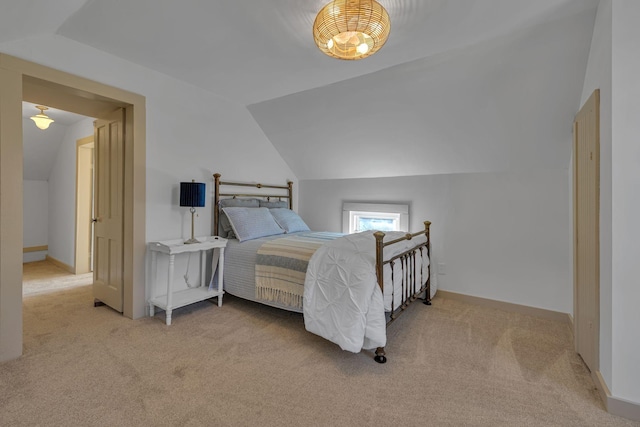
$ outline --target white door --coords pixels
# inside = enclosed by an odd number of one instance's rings
[[[592,372],[599,369],[599,221],[599,91],[596,90],[576,116],[574,124],[574,334],[576,350]]]
[[[95,146],[94,150],[95,158],[94,231],[94,279],[93,288],[94,298],[120,312],[123,312],[123,235],[124,129],[124,109],[117,109],[108,118],[96,120],[94,138]]]

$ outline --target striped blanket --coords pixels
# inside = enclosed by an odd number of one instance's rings
[[[312,232],[289,236],[269,241],[263,244],[258,251],[255,268],[256,286],[256,298],[262,300],[276,302],[301,309],[303,301],[305,277],[309,260],[318,248],[328,241],[335,239],[344,235],[338,233],[322,232]]]

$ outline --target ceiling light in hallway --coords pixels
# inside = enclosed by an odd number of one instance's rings
[[[38,128],[44,130],[48,128],[50,124],[55,121],[49,117],[45,113],[44,115],[44,110],[48,110],[48,107],[38,105],[36,108],[40,110],[40,114],[30,117],[35,123]]]

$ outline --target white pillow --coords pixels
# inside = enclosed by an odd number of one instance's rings
[[[270,235],[284,234],[285,232],[278,224],[270,213],[268,208],[225,207],[223,210],[226,215],[237,238],[240,242]]]
[[[311,231],[307,225],[297,213],[289,209],[283,208],[271,208],[270,211],[278,225],[288,233],[298,232],[303,231]]]

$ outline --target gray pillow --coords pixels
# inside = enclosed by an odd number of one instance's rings
[[[237,238],[241,242],[267,236],[282,234],[286,233],[278,224],[267,208],[226,207],[225,207],[223,210],[226,215]]]
[[[271,208],[270,211],[278,225],[288,233],[298,232],[303,231],[311,231],[307,225],[297,213],[289,209],[281,208]]]
[[[236,238],[230,223],[226,215],[221,208],[228,207],[244,207],[255,208],[259,207],[259,200],[254,198],[228,198],[226,199],[220,199],[219,202],[220,216],[219,220],[218,235],[225,238]]]
[[[219,204],[222,208],[227,207],[260,207],[260,201],[255,198],[226,198],[219,200]]]
[[[288,208],[288,205],[289,206],[287,201],[268,201],[260,200],[259,203],[260,207],[273,208]]]

